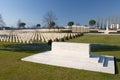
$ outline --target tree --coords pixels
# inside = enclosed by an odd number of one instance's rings
[[[67,25],[70,27],[68,28],[72,28],[72,25],[74,25],[74,23],[75,22],[71,21],[70,22],[69,21]]]
[[[57,19],[53,12],[52,11],[48,11],[50,12],[47,12],[43,18],[44,23],[49,27],[49,29],[53,27],[54,25],[55,27],[55,22]]]
[[[55,22],[51,22],[50,24],[51,28],[54,28],[55,24]]]
[[[41,26],[42,25],[38,24],[37,23],[36,28],[40,28]]]
[[[94,20],[90,20],[89,23],[90,26],[94,26],[96,23],[96,21]]]
[[[19,27],[17,28],[25,28],[26,23],[22,22],[20,24],[19,22]]]
[[[23,29],[21,28],[25,28],[26,23],[21,21],[20,19],[19,19],[17,24],[18,28]]]
[[[3,19],[1,13],[0,15],[0,27],[5,27],[6,25]]]

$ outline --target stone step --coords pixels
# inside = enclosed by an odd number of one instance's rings
[[[105,56],[104,60],[103,67],[107,67],[108,65],[108,60]]]
[[[114,57],[105,57],[103,64],[103,67],[108,67],[112,60],[113,61],[114,61]],[[108,65],[108,63],[109,63],[109,64]]]
[[[100,57],[100,55],[96,54],[90,54],[90,58],[91,60],[96,62],[97,64]]]
[[[100,56],[98,62],[99,63],[103,63],[104,59],[104,57],[102,56]]]

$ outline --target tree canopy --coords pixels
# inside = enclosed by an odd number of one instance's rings
[[[25,28],[26,23],[22,22],[20,23],[19,24],[18,28]]]
[[[75,24],[73,23],[75,22],[71,21],[69,23],[68,21],[68,26],[71,26]]]
[[[70,23],[69,21],[67,25],[68,25],[71,29],[72,25],[74,25],[74,22],[72,21],[70,21]]]
[[[89,23],[90,26],[94,26],[96,23],[96,21],[94,20],[90,20]]]
[[[39,28],[42,26],[39,24],[37,24],[36,27]]]

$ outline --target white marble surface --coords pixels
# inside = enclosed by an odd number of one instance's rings
[[[59,55],[62,56],[77,57],[82,58],[86,57],[89,58],[90,49],[90,45],[88,44],[81,43],[77,44],[79,43],[75,43],[61,42],[53,42],[52,45],[52,50],[53,54]]]
[[[52,50],[50,51],[45,52],[36,54],[25,58],[22,58],[23,61],[27,61],[32,62],[45,64],[57,66],[66,67],[70,68],[81,69],[93,71],[102,72],[106,73],[115,74],[114,57],[112,56],[108,56],[102,55],[103,59],[104,60],[100,63],[98,62],[101,56],[101,55],[90,54],[90,51],[89,44],[76,43],[60,42],[53,42],[52,46]],[[107,65],[104,64],[106,63]]]

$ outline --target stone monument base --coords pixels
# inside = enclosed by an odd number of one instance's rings
[[[52,46],[52,50],[50,51],[45,52],[36,54],[25,58],[22,58],[23,61],[27,61],[32,62],[45,64],[57,66],[72,68],[77,69],[81,69],[93,71],[102,72],[106,73],[115,74],[114,58],[113,56],[97,55],[93,54],[89,54],[90,49],[89,48],[89,44],[75,43],[71,43],[63,42],[65,43],[59,42],[53,42]],[[76,48],[77,46],[77,50]],[[53,50],[54,49],[56,50]]]

